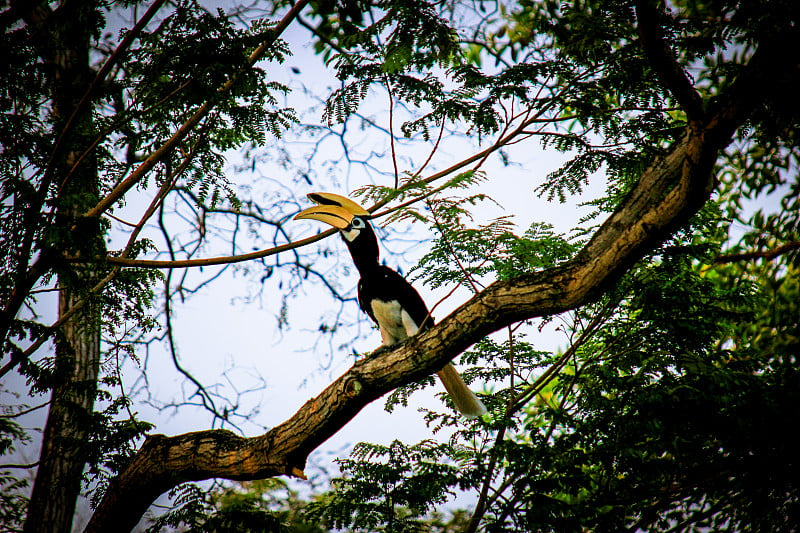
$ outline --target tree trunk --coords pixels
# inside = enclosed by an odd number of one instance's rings
[[[100,348],[99,315],[93,306],[87,306],[63,327],[56,349],[56,372],[60,383],[52,390],[51,403],[43,435],[40,461],[29,506],[25,528],[25,533],[60,532],[71,532],[76,501],[80,491],[83,470],[86,462],[85,448],[91,425],[91,418],[96,389]],[[60,295],[59,310],[61,314],[68,310],[77,300],[68,289],[62,286]]]
[[[60,188],[59,203],[55,207],[55,230],[45,238],[42,254],[48,246],[54,257],[67,253],[77,255],[100,252],[104,244],[97,223],[76,224],[77,217],[98,201],[98,172],[95,157],[81,157],[96,135],[89,111],[72,117],[93,77],[89,64],[89,40],[95,8],[94,2],[65,0],[54,12],[43,6],[31,14],[41,40],[39,44],[42,57],[51,68],[49,81],[51,88],[53,117],[51,173],[52,185]],[[55,359],[51,370],[53,382],[49,412],[43,434],[39,462],[24,529],[25,533],[70,532],[86,460],[100,359],[100,309],[96,303],[86,302],[80,311],[64,324],[55,338]],[[78,302],[86,298],[84,288],[91,287],[97,277],[90,267],[57,267],[60,317]]]

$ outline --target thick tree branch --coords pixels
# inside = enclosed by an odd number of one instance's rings
[[[692,215],[709,197],[713,182],[712,168],[717,155],[734,131],[730,130],[709,136],[697,136],[688,131],[670,153],[655,162],[621,206],[602,226],[580,254],[571,262],[561,267],[490,285],[429,331],[412,338],[394,349],[382,349],[355,364],[320,394],[306,403],[290,419],[260,436],[249,438],[237,437],[225,430],[205,431],[170,437],[159,435],[149,437],[127,468],[113,481],[87,528],[87,532],[128,530],[136,523],[152,501],[165,491],[181,483],[217,477],[241,480],[283,475],[300,476],[309,453],[337,432],[365,406],[394,388],[422,378],[436,371],[485,335],[520,320],[557,313],[580,306],[595,297],[630,265],[663,241],[675,227]]]
[[[795,66],[800,47],[793,47],[785,56],[774,55],[768,47],[755,53],[746,74],[753,77],[734,84],[731,93],[714,102],[714,113],[707,120],[691,124],[667,154],[655,159],[626,198],[573,260],[555,269],[524,275],[508,281],[496,282],[474,296],[436,326],[391,349],[384,348],[357,362],[318,396],[305,403],[289,420],[258,437],[244,438],[223,430],[205,431],[170,437],[158,435],[150,436],[128,466],[112,482],[85,531],[89,532],[130,530],[157,496],[181,483],[216,477],[243,480],[282,475],[301,476],[308,455],[352,419],[362,408],[390,390],[432,374],[486,335],[521,320],[563,312],[591,301],[638,260],[657,247],[708,201],[714,184],[713,170],[717,157],[768,90],[758,79],[778,64]]]

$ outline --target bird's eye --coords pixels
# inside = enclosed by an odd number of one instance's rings
[[[365,224],[363,220],[359,218],[354,218],[351,223],[352,228],[357,229],[361,229],[365,227]]]

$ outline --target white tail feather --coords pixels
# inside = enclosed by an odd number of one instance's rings
[[[452,399],[458,411],[466,418],[471,419],[479,417],[486,413],[487,409],[477,396],[469,389],[455,368],[452,364],[447,364],[442,370],[437,373],[449,395]]]

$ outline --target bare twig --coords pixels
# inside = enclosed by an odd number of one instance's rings
[[[52,402],[48,401],[39,405],[22,410],[16,413],[10,414],[0,414],[0,418],[7,419],[20,417],[49,405]]]
[[[84,307],[90,297],[98,293],[117,276],[122,266],[115,266],[110,272],[90,289],[87,294],[68,309],[60,314],[59,319],[46,328],[44,330],[32,345],[12,359],[0,369],[0,377],[4,376],[18,364],[28,358],[42,346],[59,328]],[[129,237],[127,244],[120,256],[124,258],[131,250],[139,233],[155,211],[162,203],[165,196],[174,185],[180,175],[186,168],[191,160],[193,150],[192,150],[175,172],[167,178],[136,226]],[[199,143],[199,139],[192,148],[194,149]]]
[[[0,464],[0,470],[5,469],[29,469],[37,467],[39,465],[39,461],[35,461],[37,462],[26,464]]]

